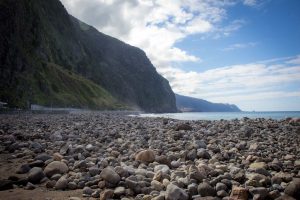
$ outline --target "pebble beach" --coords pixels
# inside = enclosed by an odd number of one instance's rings
[[[44,199],[50,200],[61,199],[78,200],[82,199],[163,200],[261,200],[268,199],[287,200],[300,199],[300,120],[289,118],[281,120],[263,119],[216,120],[212,121],[206,120],[187,121],[163,118],[150,118],[130,117],[127,113],[109,112],[92,112],[94,113],[60,114],[0,114],[0,199]]]

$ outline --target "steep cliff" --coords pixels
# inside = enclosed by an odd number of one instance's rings
[[[1,66],[0,73],[0,101],[8,102],[10,106],[26,107],[28,103],[47,105],[53,104],[58,105],[95,108],[116,108],[126,106],[150,112],[176,112],[175,96],[170,87],[168,81],[159,75],[143,51],[102,33],[90,26],[69,15],[59,0],[0,0],[0,46],[0,62]],[[88,90],[84,87],[79,87],[79,82],[83,82],[88,87],[95,90]],[[55,69],[56,73],[46,73]]]

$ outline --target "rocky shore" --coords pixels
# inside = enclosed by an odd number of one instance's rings
[[[300,199],[300,121],[293,119],[287,119],[279,121],[268,119],[254,119],[207,121],[182,121],[170,119],[130,117],[124,114],[116,113],[87,113],[83,114],[68,114],[46,115],[38,114],[0,115],[0,198],[12,199],[17,192],[19,199],[68,199],[72,200],[85,199],[119,199],[126,200],[130,199],[153,200],[186,200],[190,199],[199,200],[226,200]],[[67,196],[61,196],[64,192],[68,192]],[[33,194],[40,195],[32,198]]]

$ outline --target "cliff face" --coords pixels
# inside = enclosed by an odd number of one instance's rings
[[[167,80],[159,75],[143,51],[116,39],[99,32],[94,28],[69,15],[61,3],[57,0],[0,0],[0,45],[4,48],[0,48],[0,62],[1,66],[0,81],[0,101],[8,102],[12,106],[25,107],[28,102],[46,105],[52,104],[68,106],[99,108],[117,108],[124,105],[150,112],[176,112],[175,96],[171,89]],[[79,85],[82,81],[86,87],[72,87],[72,85]],[[55,73],[47,73],[50,71],[55,70]]]
[[[185,112],[239,112],[241,111],[237,106],[232,104],[214,103],[201,99],[194,98],[176,94],[176,101],[177,107],[180,111]]]

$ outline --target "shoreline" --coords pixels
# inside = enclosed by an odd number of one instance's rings
[[[39,110],[0,110],[0,116],[11,115],[44,115],[81,114],[94,114],[92,115],[101,114],[108,114],[125,115],[129,117],[154,118],[163,118],[176,120],[187,121],[199,121],[203,120],[208,121],[229,120],[243,120],[243,118],[254,119],[268,119],[279,120],[300,119],[300,111],[266,111],[254,112],[250,111],[228,112],[186,112],[164,113],[147,113],[143,111],[121,110],[95,110],[73,109],[66,109],[53,109]]]
[[[240,199],[298,199],[299,192],[291,189],[300,187],[300,122],[293,119],[277,120],[265,119],[216,120],[212,121],[200,120],[190,120],[186,121],[163,118],[154,118],[132,117],[115,112],[102,112],[49,115],[45,114],[13,115],[0,115],[0,151],[1,161],[0,170],[1,190],[6,186],[8,190],[0,191],[0,195],[13,199],[13,195],[23,195],[29,199],[31,191],[43,191],[37,193],[42,200],[48,196],[54,199],[67,199],[71,196],[86,199],[93,197],[97,199],[113,198],[126,200],[131,199],[175,199],[179,196],[183,199],[193,199],[200,200],[209,195],[214,199],[224,199],[234,198],[236,191],[245,196]],[[52,163],[56,163],[54,172],[49,173]],[[3,186],[5,179],[7,184]]]
[[[242,111],[244,112],[195,112],[173,113],[165,113],[161,114],[149,113],[145,113],[139,114],[139,116],[144,117],[153,117],[151,118],[160,117],[173,119],[182,120],[233,120],[237,120],[235,119],[242,120],[243,118],[256,119],[267,119],[284,120],[294,118],[300,118],[300,112],[298,111],[291,111],[287,112],[285,111],[263,112],[246,112]]]

